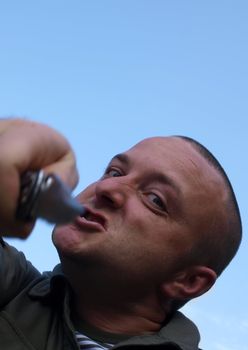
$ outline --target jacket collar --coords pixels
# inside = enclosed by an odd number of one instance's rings
[[[167,345],[169,349],[192,350],[198,350],[199,348],[200,335],[198,330],[194,323],[181,313],[182,312],[176,311],[171,319],[158,333],[140,336],[136,336],[118,344],[119,345],[131,345],[160,346],[164,349],[167,349]]]
[[[66,289],[66,285],[68,285],[66,278],[63,273],[62,270],[61,264],[57,264],[59,265],[56,265],[52,272],[43,272],[43,273],[39,278],[34,281],[30,287],[28,294],[30,297],[40,299],[38,298],[43,298],[47,297],[52,294],[57,292],[60,291],[60,293],[64,293]]]
[[[181,313],[182,312],[176,311],[170,320],[158,333],[140,336],[135,336],[123,341],[116,346],[118,348],[119,345],[128,345],[163,346],[168,345],[174,346],[175,349],[186,350],[198,350],[198,346],[200,339],[200,335],[198,330],[194,323]],[[56,266],[52,272],[47,272],[43,273],[39,281],[36,280],[36,282],[30,289],[28,295],[33,298],[42,299],[53,295],[57,298],[60,295],[63,300],[65,295],[69,288],[67,280],[62,271],[61,265],[60,264]]]

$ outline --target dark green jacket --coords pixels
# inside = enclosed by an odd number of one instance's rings
[[[25,256],[14,248],[2,242],[0,244],[0,317],[0,349],[7,350],[68,350],[79,349],[74,339],[74,329],[70,319],[70,288],[62,272],[59,264],[52,272],[40,274],[25,258]],[[177,312],[166,326],[162,328],[160,332],[154,335],[140,336],[133,337],[119,343],[113,348],[128,349],[151,349],[182,350],[198,350],[199,334],[197,329],[194,324],[179,312]]]

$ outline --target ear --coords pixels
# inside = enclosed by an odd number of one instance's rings
[[[205,266],[192,266],[182,271],[177,273],[172,280],[164,282],[161,287],[161,291],[166,299],[189,300],[196,297],[200,296],[206,292],[212,287],[216,280],[217,276],[215,272],[212,269]]]

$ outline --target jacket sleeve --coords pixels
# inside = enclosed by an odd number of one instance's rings
[[[0,309],[15,297],[15,296],[33,280],[41,275],[39,271],[28,261],[26,259],[23,253],[19,251],[5,242],[0,237]]]

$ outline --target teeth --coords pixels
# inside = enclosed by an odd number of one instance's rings
[[[96,221],[94,217],[90,214],[88,214],[85,218],[89,221]]]
[[[95,216],[90,213],[86,213],[84,216],[85,219],[89,221],[96,222],[100,222],[100,220],[95,217]]]
[[[90,214],[87,210],[82,216],[83,217],[87,220],[91,221],[90,220]]]
[[[88,211],[82,216],[86,219],[85,220],[98,223],[102,225],[104,224],[103,221],[103,219],[97,215],[92,214],[92,213]]]

